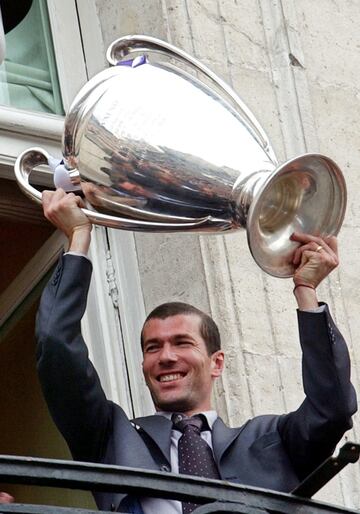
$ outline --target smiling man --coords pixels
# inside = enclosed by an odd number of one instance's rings
[[[150,314],[144,324],[141,340],[144,358],[143,363],[143,373],[157,410],[168,411],[177,411],[189,416],[195,413],[211,410],[211,395],[213,381],[221,375],[224,362],[224,353],[220,348],[220,336],[216,325],[210,317],[190,305],[181,303],[169,303],[158,307]]]
[[[346,345],[325,304],[319,305],[315,288],[338,264],[336,238],[325,240],[304,234],[295,234],[291,237],[300,243],[293,260],[296,270],[294,277],[294,293],[297,301],[300,342],[303,353],[303,375],[305,399],[296,411],[287,414],[257,416],[238,428],[228,428],[211,407],[211,398],[214,381],[222,374],[225,354],[221,349],[219,331],[214,321],[204,313],[188,304],[170,303],[159,306],[147,316],[142,330],[143,372],[155,405],[155,415],[129,420],[122,408],[106,398],[95,369],[89,360],[87,348],[81,334],[80,321],[85,310],[92,266],[86,255],[90,244],[91,224],[81,210],[81,198],[58,190],[43,193],[44,215],[68,236],[70,250],[62,256],[52,279],[44,290],[37,320],[37,355],[39,375],[45,397],[53,417],[66,440],[75,459],[209,477],[288,492],[330,455],[345,431],[352,426],[351,417],[357,408],[355,393],[350,381],[350,364]],[[135,498],[122,495],[95,493],[96,502],[100,509],[140,514],[189,514],[197,505],[153,498]]]

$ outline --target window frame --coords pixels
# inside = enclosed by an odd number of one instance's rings
[[[47,151],[55,156],[61,155],[60,146],[64,117],[55,115],[23,110],[0,105],[0,176],[5,178],[5,173],[9,177],[4,168],[13,166],[17,156],[25,149],[34,146],[43,146]],[[76,93],[89,78],[87,72],[85,62],[78,16],[76,0],[64,0],[60,2],[49,0],[47,2],[55,55],[57,64],[59,81],[64,110],[67,111]],[[90,0],[88,5],[95,8],[94,2]],[[73,62],[77,63],[74,71]]]

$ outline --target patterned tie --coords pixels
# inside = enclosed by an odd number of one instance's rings
[[[209,478],[219,479],[220,477],[213,455],[211,448],[201,436],[201,430],[209,430],[206,417],[200,414],[189,418],[175,412],[172,416],[173,425],[174,429],[178,430],[183,433],[179,440],[178,445],[179,473]],[[182,502],[183,514],[190,514],[199,504],[188,502]]]

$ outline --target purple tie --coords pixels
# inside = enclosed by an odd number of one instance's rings
[[[179,473],[208,478],[219,479],[220,477],[213,455],[212,450],[205,440],[201,438],[201,431],[209,429],[207,422],[206,417],[202,415],[197,415],[189,418],[177,413],[172,415],[173,428],[183,433],[179,440],[178,445]],[[183,514],[190,514],[199,504],[188,502],[182,502]]]

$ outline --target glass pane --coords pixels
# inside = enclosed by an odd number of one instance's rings
[[[22,109],[58,114],[64,114],[61,100],[47,9],[46,0],[18,1],[14,2],[2,2],[1,6],[6,38],[6,56],[5,61],[0,67],[0,105],[4,105]],[[21,17],[21,9],[23,8],[22,14],[26,13],[25,17],[19,21],[16,16]]]

